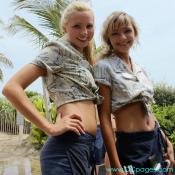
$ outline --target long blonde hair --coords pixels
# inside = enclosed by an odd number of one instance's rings
[[[134,30],[135,35],[136,39],[137,42],[138,40],[138,28],[132,16],[131,16],[124,12],[116,12],[118,11],[114,12],[110,15],[107,18],[104,22],[103,25],[102,35],[101,35],[103,43],[102,48],[98,55],[97,54],[98,59],[102,59],[102,58],[110,56],[113,52],[113,48],[112,46],[109,38],[114,29],[118,29],[121,25],[125,25],[127,26],[131,24]]]
[[[87,3],[80,1],[75,1],[71,3],[70,3],[63,12],[63,13],[61,17],[61,24],[60,22],[61,29],[64,35],[66,26],[68,23],[68,21],[72,14],[76,12],[80,12],[89,11],[93,13],[90,7]],[[88,45],[88,46],[85,47],[83,52],[85,56],[90,64],[93,64],[93,57],[94,45],[93,40],[91,40]]]

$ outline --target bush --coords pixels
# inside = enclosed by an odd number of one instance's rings
[[[33,143],[36,149],[40,149],[42,145],[43,145],[46,140],[48,136],[41,130],[38,128],[33,124],[32,125],[31,137],[32,139],[32,145]],[[46,117],[46,113],[45,104],[44,98],[42,96],[38,95],[39,96],[35,96],[35,100],[34,98],[33,103],[36,109],[40,112],[41,116]],[[51,103],[51,107],[50,110],[52,123],[54,123],[56,119],[56,109],[53,103]]]
[[[5,117],[7,122],[10,121],[8,122],[12,121],[16,121],[16,111],[14,107],[13,107],[9,101],[4,98],[0,97],[0,118],[3,119],[1,118],[5,119]]]
[[[168,105],[173,105],[175,102],[175,89],[172,87],[168,86],[164,84],[158,84],[160,85],[156,85],[154,88],[154,97],[156,104],[161,106]]]
[[[39,95],[42,95],[37,92],[33,91],[26,90],[28,91],[25,91],[26,94],[28,98],[31,98]]]
[[[173,105],[169,105],[167,106],[163,105],[165,106],[152,105],[153,112],[158,120],[161,126],[165,133],[173,144],[173,145],[175,149],[175,104]]]

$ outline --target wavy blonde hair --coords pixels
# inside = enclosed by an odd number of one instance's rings
[[[103,24],[103,28],[101,37],[103,42],[103,45],[100,47],[102,48],[98,55],[97,54],[97,59],[102,59],[102,58],[110,56],[113,52],[113,48],[110,41],[110,36],[113,31],[113,30],[117,29],[122,25],[123,25],[127,26],[131,24],[134,30],[135,35],[137,43],[138,41],[138,28],[135,21],[134,21],[133,17],[124,12],[113,12],[112,14],[108,16],[106,20],[105,20]]]
[[[72,14],[76,12],[80,12],[89,11],[94,15],[92,10],[88,4],[84,2],[80,1],[75,1],[71,3],[70,3],[63,12],[61,18],[61,22],[60,24],[63,35],[65,33],[65,29],[68,23],[68,21]],[[85,47],[83,52],[85,56],[90,64],[93,64],[93,58],[94,46],[94,42],[95,41],[91,40],[88,45],[88,46]]]

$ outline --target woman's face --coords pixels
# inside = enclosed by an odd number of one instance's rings
[[[75,48],[81,52],[83,52],[83,50],[89,43],[93,37],[94,33],[94,17],[91,11],[84,11],[82,12],[75,12],[69,17],[68,22],[66,27],[65,25],[65,31],[67,39]]]
[[[129,54],[129,51],[133,44],[136,38],[133,26],[130,23],[129,25],[125,26],[127,25],[122,25],[117,28],[113,30],[109,37],[109,39],[113,48],[115,53],[125,54]]]

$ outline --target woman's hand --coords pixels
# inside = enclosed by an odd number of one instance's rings
[[[81,116],[79,116],[76,114],[67,115],[62,117],[61,114],[62,113],[59,113],[56,120],[56,123],[52,125],[51,131],[50,135],[55,136],[60,135],[66,132],[67,131],[72,131],[76,133],[78,135],[84,134],[85,133],[85,129],[83,125]]]
[[[167,153],[164,155],[165,159],[171,160],[170,161],[170,168],[172,168],[174,164],[174,152],[172,143],[170,142],[168,138],[166,138],[167,140]]]
[[[172,143],[168,140],[167,141],[167,153],[165,154],[165,158],[169,159],[170,161],[170,167],[173,167],[174,161],[174,152]]]

